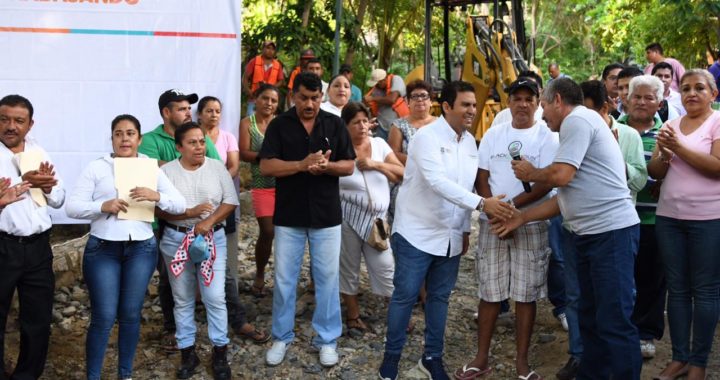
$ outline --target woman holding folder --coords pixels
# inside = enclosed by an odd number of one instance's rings
[[[110,332],[117,319],[119,327],[118,340],[118,379],[131,379],[134,357],[140,330],[141,311],[146,290],[157,261],[157,243],[152,230],[151,222],[119,218],[118,214],[127,212],[132,201],[148,201],[167,213],[178,214],[185,212],[185,200],[161,170],[157,169],[157,190],[146,187],[134,187],[130,184],[129,200],[118,194],[115,167],[115,158],[147,158],[136,163],[140,165],[158,165],[137,151],[142,137],[140,123],[133,115],[119,115],[111,123],[113,152],[90,163],[81,175],[66,202],[66,211],[69,217],[92,220],[90,234],[84,253],[83,273],[89,294],[91,306],[91,319],[86,340],[87,379],[100,379],[105,351]]]

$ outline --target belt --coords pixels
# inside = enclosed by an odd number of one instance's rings
[[[168,228],[178,231],[178,232],[187,233],[192,230],[192,227],[186,227],[174,225],[174,224],[167,223],[164,225]],[[221,224],[218,224],[213,227],[213,231],[215,232],[225,227]]]
[[[46,230],[46,231],[39,233],[27,236],[18,236],[9,234],[5,232],[0,231],[0,239],[9,240],[21,244],[29,243],[34,241],[50,233],[50,229]]]

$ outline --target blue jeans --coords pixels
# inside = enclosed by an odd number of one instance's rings
[[[568,325],[569,354],[577,360],[581,359],[583,352],[583,343],[580,333],[580,329],[578,317],[578,305],[580,297],[580,291],[577,274],[577,259],[575,250],[572,248],[573,244],[573,235],[564,228],[561,228],[561,236],[562,250],[564,261],[564,275],[565,283],[566,305],[565,311]]]
[[[301,270],[306,242],[309,242],[310,260],[313,280],[315,285],[316,306],[313,314],[312,325],[317,335],[313,340],[313,344],[318,347],[327,345],[335,347],[337,339],[342,334],[342,326],[339,289],[339,261],[341,241],[341,225],[324,228],[304,228],[275,226],[274,252],[275,262],[272,319],[272,340],[290,343],[294,338],[296,291],[297,282]]]
[[[213,264],[213,279],[209,285],[205,286],[203,277],[200,272],[200,264],[194,264],[189,259],[185,264],[184,270],[176,277],[171,271],[169,265],[186,234],[166,227],[160,245],[160,250],[163,255],[168,266],[168,274],[175,304],[174,309],[174,314],[176,326],[176,340],[180,349],[186,348],[195,344],[196,327],[195,320],[195,295],[198,288],[205,308],[208,322],[208,331],[209,339],[214,346],[223,346],[229,343],[228,334],[228,317],[225,298],[226,246],[226,239],[223,229],[214,232],[214,239],[216,254],[216,258]]]
[[[132,376],[133,362],[140,331],[141,312],[146,291],[157,261],[157,245],[154,237],[143,241],[107,241],[90,235],[85,248],[83,263],[83,275],[88,289],[91,307],[91,319],[86,338],[87,379],[100,379],[104,356],[110,332],[117,319],[119,327],[118,336],[118,378],[128,378]]]
[[[562,247],[562,228],[563,217],[558,215],[550,219],[551,224],[548,231],[549,237],[549,242],[552,253],[550,257],[547,282],[548,294],[548,298],[554,307],[553,314],[555,317],[566,312],[566,305],[567,301],[565,287],[564,264],[564,257]]]
[[[656,222],[657,239],[666,274],[668,293],[668,320],[672,346],[673,360],[689,363],[694,366],[706,368],[708,355],[711,350],[715,330],[720,312],[720,219],[701,221],[680,220],[657,215]]]
[[[406,329],[410,320],[413,307],[417,300],[420,289],[424,280],[427,293],[425,308],[425,320],[426,324],[424,356],[437,357],[442,357],[444,346],[444,337],[450,292],[455,287],[461,255],[450,257],[432,255],[413,247],[401,234],[393,233],[392,238],[396,256],[396,264],[394,278],[394,289],[387,314],[387,330],[385,351],[387,354],[400,355],[407,338]]]
[[[578,308],[580,329],[584,350],[578,372],[578,379],[606,379],[610,378],[631,380],[640,378],[642,362],[638,331],[631,319],[634,303],[634,261],[638,246],[639,234],[639,224],[598,234],[581,235],[571,234],[568,253],[576,255],[577,278],[580,289],[580,296]]]

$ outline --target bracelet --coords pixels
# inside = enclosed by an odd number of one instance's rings
[[[485,199],[483,198],[481,198],[478,208],[478,211],[482,213],[484,208]]]
[[[669,158],[665,158],[665,156],[664,155],[660,155],[660,160],[664,163],[669,165],[675,156],[674,152]]]

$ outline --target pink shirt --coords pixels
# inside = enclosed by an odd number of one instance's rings
[[[705,176],[685,162],[676,155],[672,160],[662,186],[656,214],[662,216],[685,220],[709,220],[720,219],[720,180]],[[714,111],[698,129],[688,135],[683,135],[679,128],[680,121],[684,117],[673,120],[667,123],[676,133],[681,143],[692,150],[708,154],[711,152],[712,143],[720,138],[720,112]]]
[[[215,143],[216,148],[221,158],[226,165],[227,161],[228,152],[235,152],[239,151],[238,143],[236,138],[234,135],[227,131],[220,129],[218,137]]]

